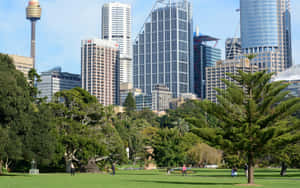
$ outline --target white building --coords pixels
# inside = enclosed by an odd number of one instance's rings
[[[90,39],[88,40],[83,40],[81,46],[81,68],[82,88],[89,92],[89,93],[97,98],[99,102],[105,106],[112,105],[118,105],[119,103],[120,82],[119,73],[119,61],[120,57],[119,53],[118,44],[112,41],[97,39]]]
[[[112,3],[108,3],[103,5],[102,10],[102,39],[111,40],[116,42],[119,44],[120,54],[120,83],[132,83],[132,69],[133,71],[132,62],[132,56],[131,33],[131,6],[127,4],[118,3],[114,2]]]

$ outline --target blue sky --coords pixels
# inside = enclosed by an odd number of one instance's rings
[[[42,18],[37,25],[37,68],[39,72],[45,71],[59,65],[66,71],[76,73],[80,73],[80,42],[82,39],[100,36],[100,25],[101,27],[100,11],[102,4],[110,0],[39,0],[43,9]],[[224,55],[224,42],[227,37],[239,36],[239,15],[235,11],[239,6],[239,0],[191,0],[193,5],[194,21],[194,26],[199,25],[201,33],[208,34],[221,39],[217,46],[222,49]],[[30,52],[30,22],[25,19],[25,10],[28,0],[0,0],[0,52],[5,53],[29,56]],[[132,4],[133,26],[133,39],[142,26],[153,5],[156,0],[121,0],[119,1]],[[300,0],[291,0],[292,8],[292,22],[293,58],[295,63],[300,64]]]

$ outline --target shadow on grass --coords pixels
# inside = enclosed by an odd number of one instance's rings
[[[153,183],[164,184],[168,184],[185,185],[234,185],[238,183],[220,183],[204,182],[192,182],[180,181],[182,182],[176,181],[168,181],[152,180],[133,180],[131,181],[142,183]]]
[[[0,174],[0,177],[30,177],[28,175],[22,174],[10,174],[4,173],[6,174]]]

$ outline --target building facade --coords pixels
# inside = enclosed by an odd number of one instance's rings
[[[142,93],[141,89],[133,88],[133,85],[130,83],[124,83],[120,84],[120,105],[123,106],[126,99],[129,93],[132,93],[133,95],[133,97],[135,97],[142,94]]]
[[[193,92],[193,43],[193,33],[192,10],[191,4],[186,0],[182,0],[174,3],[167,4],[154,8],[149,18],[144,25],[143,29],[139,34],[133,46],[133,73],[134,77],[133,82],[135,88],[139,88],[148,95],[151,95],[155,85],[160,84],[166,85],[170,90],[175,98],[182,93],[186,93]]]
[[[106,40],[96,39],[89,39],[87,40],[83,40],[81,46],[81,68],[82,88],[88,91],[89,93],[97,98],[99,102],[105,106],[112,105],[119,105],[120,82],[119,73],[120,54],[118,46],[116,42]]]
[[[139,94],[141,95],[137,95],[135,98],[136,102],[136,107],[137,111],[141,111],[145,109],[153,110],[152,109],[152,97],[151,95]]]
[[[279,73],[292,66],[291,32],[290,0],[240,0],[241,31],[241,38],[243,53],[246,54],[256,54],[257,56],[251,63],[258,66],[260,70],[267,70],[271,72]]]
[[[230,60],[231,59],[235,59],[241,55],[242,53],[241,39],[239,38],[228,38],[227,40],[226,38],[225,47],[225,55],[226,59]]]
[[[222,80],[223,78],[232,82],[233,80],[226,74],[229,73],[234,74],[234,75],[238,74],[239,69],[240,70],[247,73],[252,72],[256,72],[258,71],[258,67],[254,65],[251,65],[251,64],[248,59],[244,59],[240,60],[229,60],[221,61],[217,62],[216,66],[212,67],[207,67],[206,70],[206,92],[207,100],[217,103],[217,92],[214,88],[225,89],[227,88],[225,84]]]
[[[28,77],[28,72],[32,69],[34,68],[34,63],[33,58],[21,56],[15,55],[9,55],[13,60],[14,66],[15,64],[16,69],[22,72],[27,79]]]
[[[131,12],[131,7],[129,4],[125,4],[116,2],[108,3],[103,5],[102,10],[102,39],[114,41],[119,44],[120,54],[120,83],[132,83],[132,77],[133,79],[132,70],[133,70],[132,63],[132,55],[131,32],[131,27],[132,23]]]
[[[152,110],[157,112],[164,111],[168,109],[170,109],[170,103],[172,99],[172,92],[166,86],[158,84],[158,85],[155,86],[153,91],[152,92]]]
[[[48,102],[51,102],[55,94],[56,93],[64,90],[68,90],[72,89],[76,87],[81,87],[81,78],[79,74],[73,74],[65,72],[62,72],[60,67],[58,67],[51,70],[44,72],[41,73],[41,82],[37,82],[37,87],[40,93],[38,96],[41,98],[45,98],[46,96]]]
[[[194,90],[198,97],[202,99],[206,99],[206,94],[205,90],[206,86],[206,67],[210,67],[215,66],[216,62],[220,60],[221,60],[221,49],[219,49],[215,47],[210,42],[217,43],[218,39],[208,36],[203,35],[201,36],[194,36]]]

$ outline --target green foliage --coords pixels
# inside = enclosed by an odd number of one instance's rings
[[[288,92],[283,91],[288,85],[281,82],[270,82],[273,74],[267,74],[266,72],[250,73],[245,73],[240,71],[238,75],[228,74],[238,85],[233,82],[223,80],[227,86],[227,90],[217,89],[218,93],[218,105],[207,101],[203,102],[203,109],[209,114],[215,117],[218,121],[218,128],[214,129],[215,135],[209,138],[218,145],[226,152],[233,153],[233,152],[238,153],[239,152],[246,156],[249,164],[249,169],[252,170],[256,159],[263,156],[269,151],[273,141],[278,138],[288,135],[296,128],[289,125],[288,120],[300,107],[300,98],[292,98],[286,99]],[[253,183],[253,174],[249,173],[249,183]]]
[[[221,164],[222,156],[222,151],[216,149],[204,143],[198,143],[188,150],[187,155],[187,163],[192,165],[195,167],[205,167],[205,165],[210,164],[215,164],[219,165]]]
[[[169,129],[170,128],[165,128],[163,129],[159,129],[156,134],[157,135],[153,138],[152,145],[152,146],[154,150],[154,158],[156,162],[159,167],[175,167],[184,164],[186,161],[186,154],[189,149],[193,145],[199,141],[199,140],[196,136],[191,133],[188,133],[183,136],[181,136],[179,129],[175,128]]]
[[[125,109],[126,107],[126,112],[128,113],[132,112],[136,110],[136,102],[134,97],[132,93],[130,92],[126,98],[124,104]]]

